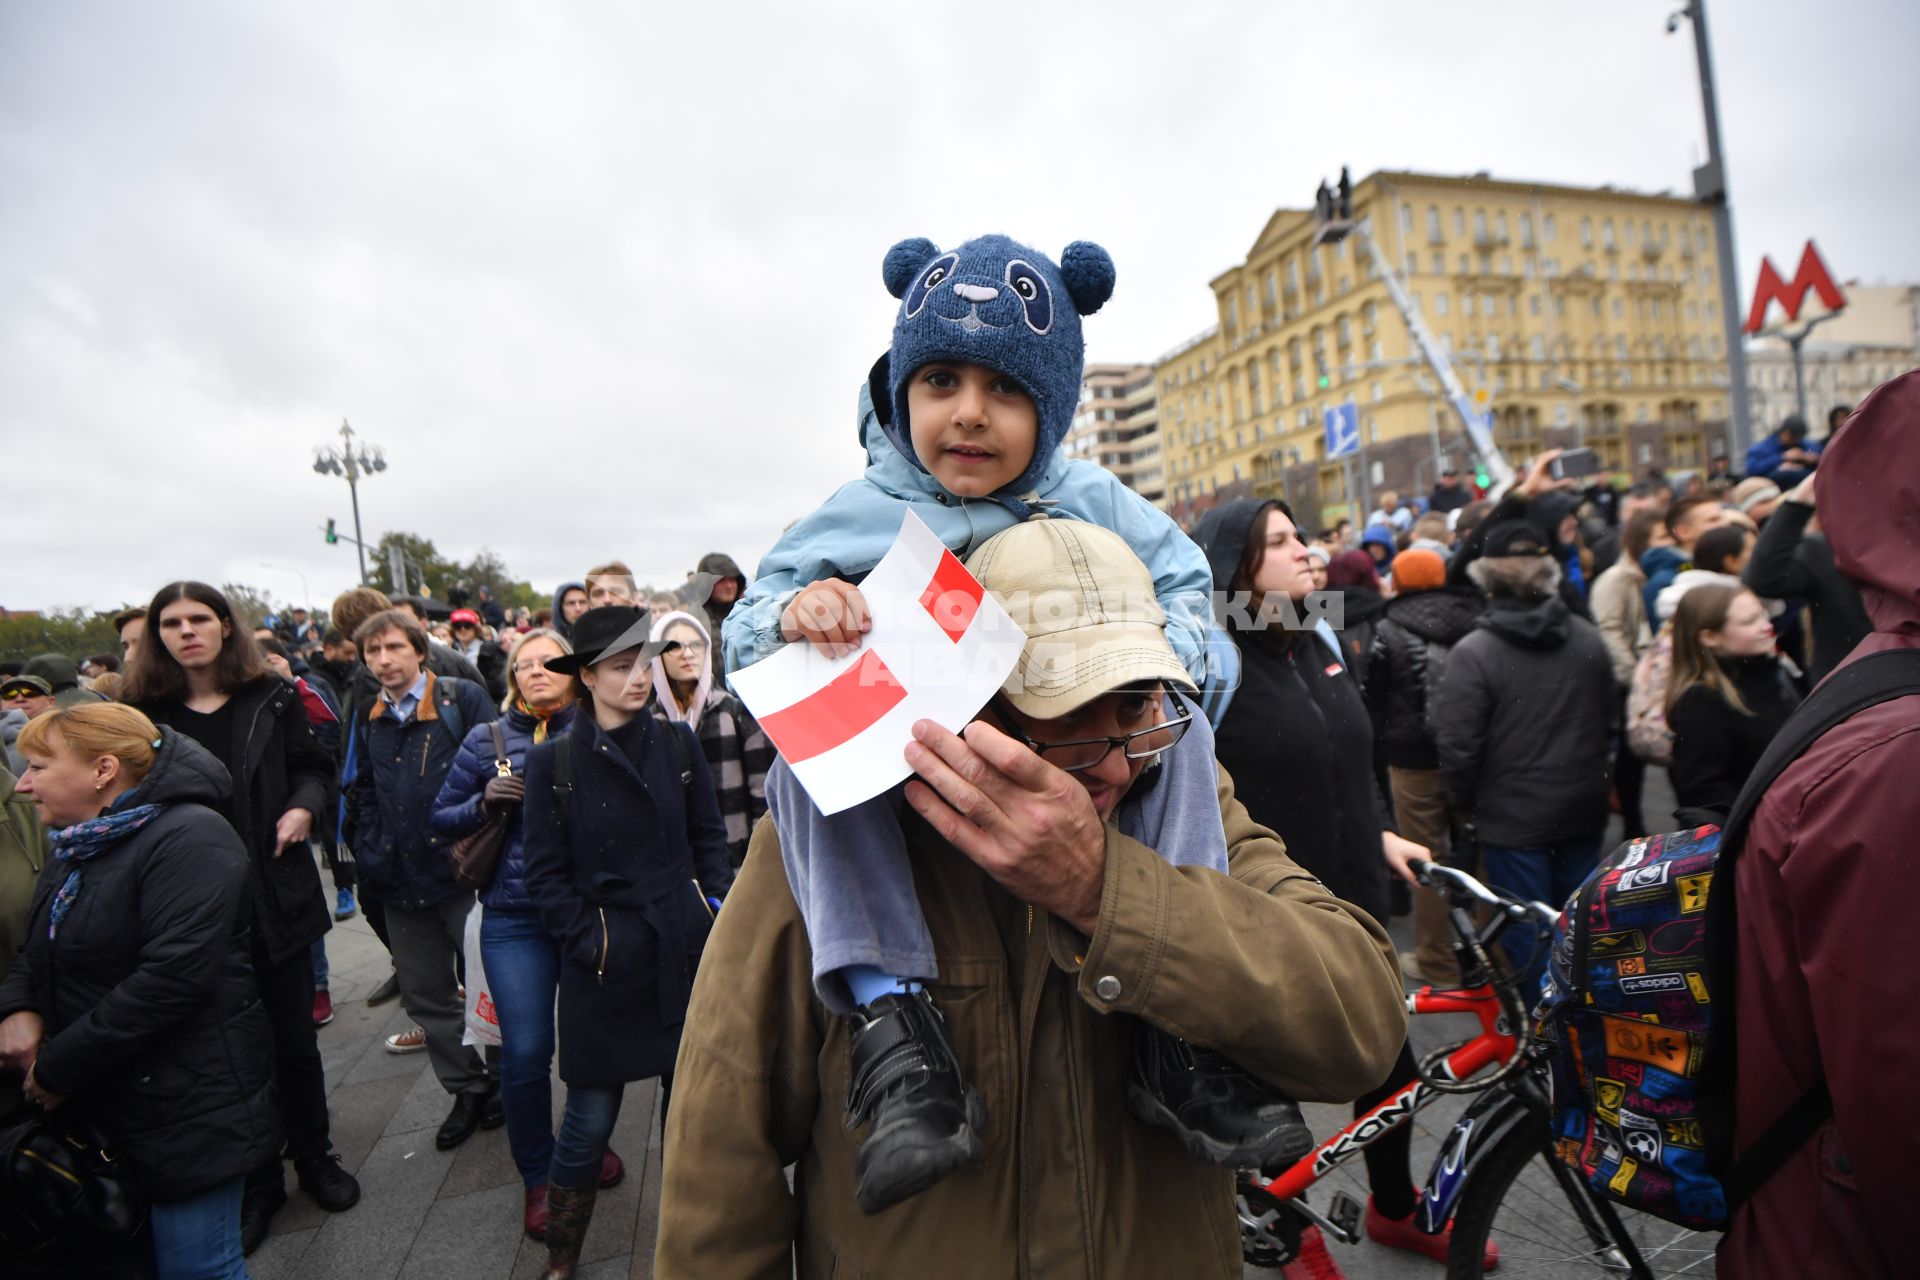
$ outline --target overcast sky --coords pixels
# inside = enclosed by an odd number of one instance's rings
[[[1076,237],[1106,244],[1119,269],[1115,298],[1086,328],[1091,359],[1152,359],[1212,322],[1211,275],[1239,260],[1276,205],[1305,205],[1319,176],[1386,167],[1682,192],[1705,149],[1690,31],[1663,32],[1673,0],[1373,0],[1369,3],[783,4],[213,3],[0,4],[0,546],[0,606],[120,605],[177,576],[255,583],[282,598],[326,601],[355,577],[350,546],[326,547],[317,529],[330,516],[352,528],[345,482],[310,470],[343,418],[385,450],[391,468],[361,487],[367,535],[407,528],[462,560],[485,544],[542,588],[614,554],[663,586],[715,548],[752,566],[781,529],[857,473],[854,393],[892,324],[879,263],[893,241],[1005,231],[1054,255]],[[1713,33],[1744,291],[1764,251],[1789,270],[1810,233],[1841,278],[1920,282],[1918,6],[1910,0],[1714,0]]]

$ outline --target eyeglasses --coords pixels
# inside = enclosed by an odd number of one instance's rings
[[[26,688],[17,688],[0,691],[0,701],[12,702],[17,701],[23,701],[31,697],[37,696],[37,691]]]
[[[996,700],[987,704],[1008,734],[1051,764],[1069,773],[1085,771],[1099,765],[1115,747],[1121,748],[1127,760],[1151,760],[1176,744],[1191,725],[1192,715],[1188,713],[1125,735],[1043,743],[1028,736]]]
[[[670,641],[663,647],[662,652],[670,652],[676,649],[693,654],[703,654],[708,650],[708,645],[705,641],[695,640],[687,641]]]

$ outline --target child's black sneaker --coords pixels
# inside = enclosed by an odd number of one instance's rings
[[[883,996],[849,1014],[851,1034],[851,1074],[847,1102],[849,1129],[868,1121],[870,1129],[856,1160],[856,1198],[864,1213],[875,1214],[931,1186],[977,1155],[987,1118],[983,1102],[966,1082],[959,1063],[944,1035],[944,1020],[925,990]]]
[[[1196,1046],[1143,1022],[1136,1037],[1134,1064],[1128,1085],[1128,1104],[1138,1119],[1174,1132],[1191,1153],[1210,1163],[1233,1167],[1285,1167],[1310,1151],[1314,1142],[1297,1104],[1214,1050]]]

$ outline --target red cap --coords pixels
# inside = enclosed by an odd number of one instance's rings
[[[482,623],[476,611],[470,609],[463,608],[452,611],[450,618],[450,624],[457,624],[466,623],[478,626]]]

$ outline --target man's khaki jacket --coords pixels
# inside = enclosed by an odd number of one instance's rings
[[[1126,1082],[1140,1018],[1228,1055],[1299,1100],[1349,1101],[1384,1080],[1407,1034],[1400,975],[1386,934],[1287,858],[1279,838],[1251,821],[1222,771],[1219,792],[1232,875],[1170,865],[1145,846],[1108,827],[1104,895],[1092,940],[1017,900],[909,812],[907,838],[918,894],[934,940],[941,980],[931,988],[958,1057],[989,1110],[981,1158],[921,1194],[874,1217],[859,1211],[852,1186],[858,1137],[843,1126],[850,1060],[847,1027],[813,996],[806,932],[787,883],[772,822],[762,821],[704,954],[683,1033],[668,1124],[655,1275],[670,1280],[729,1280],[752,1277],[839,1280],[892,1277],[1010,1280],[1181,1280],[1242,1275],[1231,1171],[1195,1160],[1171,1134],[1137,1121],[1126,1106]]]

